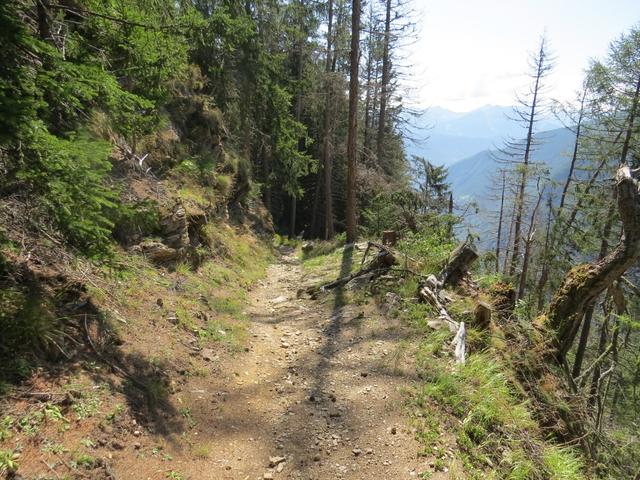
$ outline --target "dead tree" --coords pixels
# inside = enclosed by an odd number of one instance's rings
[[[585,312],[592,303],[640,257],[640,185],[628,166],[624,165],[617,170],[615,187],[619,214],[623,224],[623,234],[619,244],[610,254],[600,260],[590,264],[578,265],[568,272],[552,300],[546,315],[546,324],[553,332],[552,354],[559,363],[565,365],[566,355],[572,345]]]
[[[540,112],[541,102],[542,81],[551,68],[545,37],[542,37],[539,50],[534,60],[534,70],[532,75],[534,82],[531,92],[532,98],[530,102],[522,100],[521,104],[522,108],[515,112],[526,125],[527,133],[523,147],[523,152],[515,202],[515,214],[514,227],[513,250],[509,271],[509,275],[514,276],[519,262],[522,223],[525,212],[525,195],[527,187],[529,174],[529,166],[531,162],[531,156],[535,143],[535,132],[534,128]]]

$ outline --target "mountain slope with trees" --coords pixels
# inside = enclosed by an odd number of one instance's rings
[[[485,110],[465,115],[436,110],[450,138],[507,139],[492,149],[445,168],[440,159],[411,155],[406,123],[412,112],[403,97],[404,49],[416,32],[410,1],[311,0],[19,0],[0,4],[0,473],[5,478],[132,478],[132,471],[154,478],[238,477],[371,478],[373,470],[429,478],[638,478],[638,311],[640,236],[640,28],[630,29],[613,42],[606,58],[592,62],[575,102],[551,102],[544,85],[553,62],[544,37],[533,54],[529,87],[517,99],[514,121]],[[481,218],[481,230],[462,231],[474,210],[473,200],[494,216]],[[552,110],[567,128],[544,128]],[[249,459],[240,466],[234,445]],[[405,458],[409,468],[383,453]]]

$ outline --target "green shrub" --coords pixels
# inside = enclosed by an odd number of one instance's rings
[[[29,155],[30,160],[17,174],[17,179],[27,184],[39,203],[43,206],[54,221],[57,228],[64,233],[70,243],[90,255],[99,255],[107,252],[118,208],[116,191],[107,184],[107,175],[111,167],[108,157],[111,147],[109,143],[81,136],[72,140],[63,140],[48,133],[41,124],[35,124]]]
[[[128,204],[122,204],[117,210],[114,229],[113,236],[120,241],[125,241],[133,235],[138,234],[142,236],[147,236],[156,234],[160,229],[160,219],[158,206],[156,202],[151,200],[144,200],[144,201]]]

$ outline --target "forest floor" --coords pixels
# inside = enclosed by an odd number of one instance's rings
[[[184,388],[200,392],[191,409],[200,442],[205,442],[210,453],[209,458],[171,464],[187,478],[210,479],[359,479],[448,478],[444,472],[422,477],[423,472],[431,470],[428,458],[417,456],[420,446],[406,416],[407,392],[415,382],[414,343],[398,321],[384,318],[377,309],[367,305],[346,304],[341,290],[317,300],[297,298],[297,291],[302,285],[317,284],[323,274],[307,272],[292,251],[285,251],[278,262],[269,267],[266,277],[250,295],[249,315],[251,324],[244,353],[226,360],[220,371],[226,372],[226,376],[203,378]],[[351,255],[344,254],[340,270],[349,272],[352,262]]]

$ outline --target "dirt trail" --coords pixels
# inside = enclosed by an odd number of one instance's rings
[[[207,479],[393,479],[416,478],[427,466],[427,460],[416,457],[419,447],[405,415],[403,390],[415,381],[407,340],[403,342],[403,331],[395,321],[386,320],[358,305],[343,305],[342,293],[338,292],[319,300],[297,299],[296,292],[303,283],[309,283],[298,260],[288,251],[279,262],[269,267],[267,277],[252,291],[249,310],[251,325],[246,351],[222,363],[218,374],[188,382],[190,410],[197,424],[190,436],[207,445],[208,458],[179,462],[173,465],[190,478]]]

